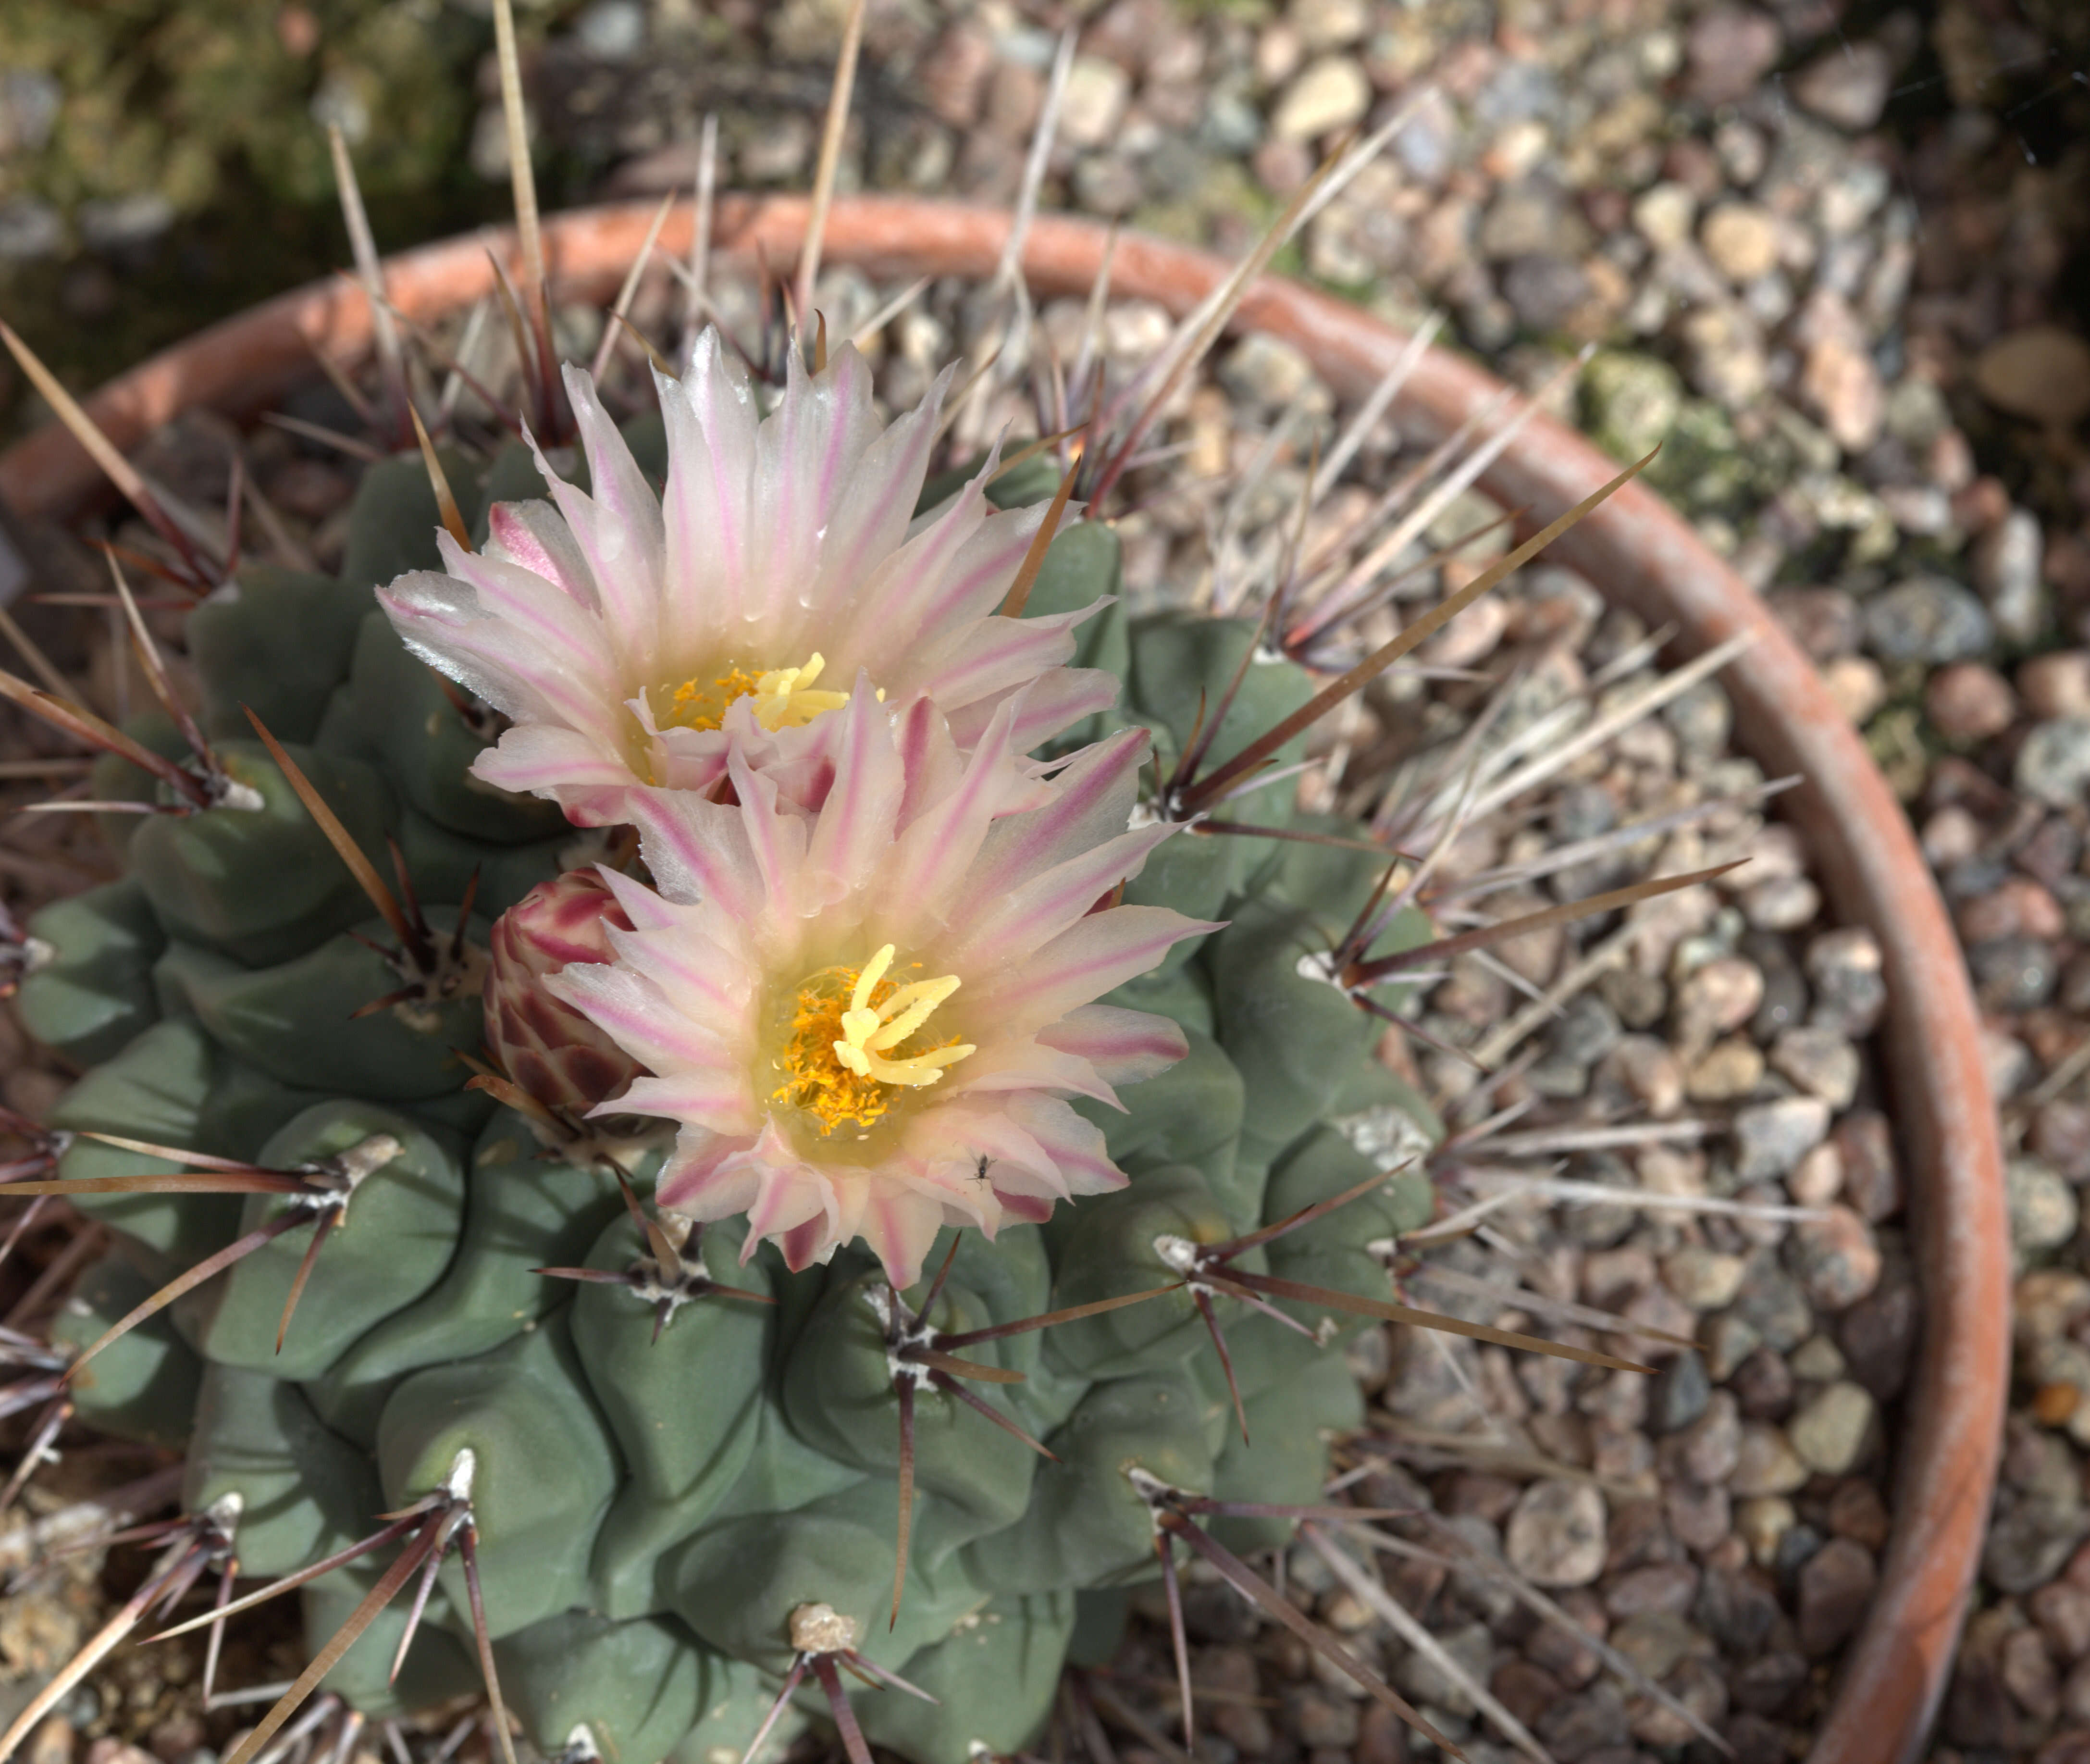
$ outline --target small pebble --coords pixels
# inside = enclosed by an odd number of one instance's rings
[[[2013,1246],[2023,1255],[2036,1255],[2051,1251],[2071,1241],[2078,1229],[2079,1211],[2074,1190],[2055,1172],[2036,1158],[2010,1159],[2006,1168],[2006,1191]]]
[[[1742,1414],[1750,1419],[1782,1422],[1791,1409],[1795,1381],[1791,1366],[1782,1355],[1761,1346],[1748,1354],[1735,1369],[1728,1383]]]
[[[1877,1405],[1869,1393],[1855,1383],[1841,1381],[1829,1384],[1795,1412],[1787,1426],[1787,1435],[1795,1454],[1810,1469],[1827,1475],[1844,1475],[1856,1465],[1877,1418]]]
[[[1679,1543],[1701,1557],[1709,1557],[1731,1537],[1732,1504],[1725,1487],[1705,1487],[1683,1477],[1666,1478],[1663,1485],[1664,1511],[1671,1530]]]
[[[1535,1585],[1547,1588],[1584,1586],[1594,1581],[1603,1568],[1606,1554],[1606,1515],[1603,1495],[1587,1483],[1545,1478],[1528,1487],[1510,1517],[1504,1534],[1504,1552],[1512,1566]]]
[[[1752,927],[1760,931],[1800,931],[1814,922],[1821,909],[1821,895],[1813,881],[1803,875],[1775,879],[1745,889],[1740,897],[1744,912]]]
[[[1925,689],[1924,708],[1933,726],[1948,741],[1970,744],[1986,740],[2009,727],[2015,716],[2015,698],[2008,682],[1993,669],[1977,662],[1961,662],[1942,669],[1932,676]]]
[[[1830,1205],[1823,1217],[1800,1221],[1794,1228],[1786,1250],[1789,1263],[1814,1306],[1832,1314],[1843,1311],[1869,1294],[1878,1285],[1883,1263],[1871,1228],[1856,1211],[1843,1205]]]
[[[2090,721],[2090,648],[2050,652],[2022,662],[2017,672],[2017,687],[2031,715],[2043,721],[2066,719]]]
[[[1740,1501],[1735,1508],[1735,1534],[1748,1548],[1751,1559],[1761,1566],[1769,1567],[1775,1561],[1783,1538],[1798,1521],[1792,1504],[1781,1496],[1757,1496]]]
[[[1742,1497],[1788,1495],[1804,1486],[1809,1474],[1808,1466],[1799,1457],[1782,1429],[1766,1422],[1752,1422],[1743,1424],[1740,1447],[1734,1473],[1727,1482],[1731,1493]]]
[[[1619,1576],[1605,1595],[1606,1609],[1615,1620],[1628,1620],[1657,1612],[1674,1618],[1687,1614],[1694,1604],[1701,1581],[1701,1570],[1688,1562],[1653,1563]],[[1623,1651],[1630,1651],[1619,1631],[1614,1631],[1611,1640]],[[1666,1676],[1666,1671],[1650,1676]]]
[[[1982,396],[2002,410],[2036,422],[2070,428],[2090,411],[2090,344],[2070,331],[2052,325],[2032,325],[2006,333],[1985,348],[1975,360],[1973,380]]]
[[[1727,1484],[1738,1464],[1742,1438],[1741,1424],[1735,1397],[1727,1392],[1715,1390],[1698,1418],[1688,1425],[1679,1436],[1681,1460],[1692,1478],[1705,1486]]]
[[[2006,876],[1985,891],[1961,902],[1955,914],[1961,938],[1968,944],[1980,944],[2015,936],[2052,939],[2061,937],[2066,929],[2065,916],[2051,892],[2031,876]]]
[[[1855,1041],[1869,1034],[1877,1025],[1886,1002],[1881,950],[1873,932],[1861,927],[1845,927],[1824,932],[1810,940],[1805,955],[1805,971],[1814,996],[1810,1020],[1818,1025],[1837,1028]]]
[[[1695,198],[1686,187],[1671,181],[1655,184],[1636,199],[1630,212],[1634,227],[1649,243],[1661,250],[1683,244],[1689,237],[1696,208]]]
[[[1878,1224],[1896,1215],[1902,1205],[1902,1188],[1890,1125],[1884,1115],[1873,1109],[1849,1112],[1836,1123],[1830,1138],[1843,1162],[1844,1197],[1869,1223]]]
[[[1346,56],[1330,55],[1312,62],[1287,87],[1271,117],[1271,134],[1279,140],[1310,142],[1358,123],[1370,108],[1373,94],[1369,80],[1357,61]]]
[[[1988,652],[1993,637],[1989,611],[1972,592],[1946,577],[1928,575],[1912,578],[1872,597],[1864,606],[1868,644],[1875,656],[1887,663],[1925,662],[1937,665],[1967,660]]]
[[[1716,267],[1732,282],[1739,286],[1754,282],[1774,269],[1779,260],[1777,226],[1771,214],[1755,204],[1727,201],[1709,212],[1700,230],[1701,243]]]
[[[2035,1115],[2027,1141],[2028,1148],[2066,1180],[2078,1185],[2090,1181],[2090,1104],[2058,1097],[2042,1104]]]
[[[1773,18],[1754,6],[1721,4],[1701,14],[1692,21],[1686,45],[1688,91],[1698,101],[1709,106],[1733,103],[1747,97],[1779,59],[1782,46],[1780,28]]]
[[[1840,1111],[1848,1107],[1856,1095],[1860,1073],[1860,1056],[1850,1040],[1831,1028],[1817,1026],[1795,1026],[1782,1031],[1770,1050],[1770,1066],[1805,1091],[1826,1101],[1832,1109]]]
[[[1820,1658],[1833,1651],[1856,1628],[1871,1602],[1877,1580],[1877,1567],[1871,1553],[1848,1538],[1834,1538],[1813,1555],[1800,1574],[1798,1630],[1801,1650],[1813,1658]]]
[[[2090,1654],[2090,1592],[2062,1580],[2034,1590],[2026,1601],[2028,1611],[2063,1660],[2072,1663]]]
[[[1842,1379],[1847,1370],[1847,1362],[1831,1337],[1825,1333],[1816,1333],[1792,1353],[1787,1362],[1794,1379],[1813,1383],[1827,1383]]]
[[[1992,1521],[1983,1547],[1982,1573],[1993,1585],[2006,1594],[2023,1594],[2054,1579],[2090,1526],[2090,1515],[2086,1515],[2079,1499],[2042,1497],[2019,1499]]]
[[[1731,1682],[1736,1706],[1761,1717],[1791,1717],[1799,1714],[1800,1697],[1811,1675],[1804,1655],[1782,1650],[1748,1659],[1735,1670]]]
[[[1315,1684],[1286,1686],[1284,1707],[1288,1727],[1303,1745],[1347,1749],[1355,1745],[1358,1736],[1360,1712],[1357,1703]]]
[[[1688,1069],[1685,1082],[1686,1095],[1693,1101],[1727,1102],[1745,1097],[1755,1090],[1764,1073],[1764,1053],[1751,1041],[1743,1037],[1731,1037],[1716,1043]]]
[[[1817,1096],[1795,1096],[1739,1109],[1732,1121],[1737,1176],[1744,1184],[1781,1177],[1791,1172],[1806,1153],[1821,1142],[1829,1129],[1830,1106]]]
[[[1679,1040],[1687,1045],[1699,1043],[1747,1024],[1761,1001],[1765,978],[1755,964],[1741,957],[1720,957],[1704,963],[1688,975],[1678,989],[1674,1010]]]
[[[1606,1748],[1624,1747],[1630,1738],[1630,1722],[1622,1694],[1606,1680],[1553,1707],[1541,1718],[1535,1734],[1549,1751],[1561,1759],[1590,1760]]]
[[[1736,1368],[1762,1345],[1762,1336],[1746,1320],[1731,1310],[1709,1319],[1702,1336],[1709,1375],[1717,1383],[1724,1382],[1733,1375]]]
[[[1919,1311],[1916,1289],[1905,1276],[1890,1284],[1886,1280],[1869,1297],[1854,1306],[1838,1320],[1837,1337],[1850,1365],[1852,1377],[1884,1403],[1900,1393],[1908,1378],[1918,1329]]]
[[[2051,999],[2061,979],[2057,951],[2053,944],[2034,936],[2013,936],[1976,944],[1965,952],[1979,1000],[1990,1010],[2005,1013],[2028,1012]]]
[[[2090,716],[2069,716],[2044,721],[2033,725],[2019,751],[2012,775],[2019,792],[2056,808],[2064,808],[2090,798]]]
[[[1841,1152],[1832,1140],[1810,1151],[1800,1161],[1787,1182],[1787,1191],[1796,1205],[1824,1207],[1840,1195],[1845,1178]]]
[[[1673,1434],[1694,1422],[1705,1413],[1711,1395],[1711,1385],[1701,1355],[1688,1352],[1673,1354],[1658,1369],[1648,1387],[1646,1426],[1651,1433],[1661,1437]]]
[[[1524,1646],[1526,1657],[1572,1689],[1585,1685],[1602,1671],[1601,1659],[1585,1641],[1561,1625],[1549,1623],[1541,1625]],[[1608,1635],[1608,1621],[1599,1599],[1586,1590],[1569,1589],[1557,1599],[1585,1635],[1602,1640]]]
[[[1684,1246],[1662,1259],[1661,1276],[1671,1293],[1692,1310],[1701,1312],[1717,1310],[1732,1302],[1740,1287],[1746,1266],[1744,1258],[1697,1246]]]
[[[1892,1519],[1878,1489],[1863,1478],[1851,1478],[1839,1484],[1830,1502],[1829,1521],[1832,1532],[1875,1552],[1885,1547],[1890,1534]]]
[[[1822,666],[1822,678],[1831,700],[1849,723],[1860,725],[1866,725],[1886,703],[1889,695],[1886,680],[1877,665],[1864,656],[1838,656]]]
[[[2045,598],[2041,584],[2043,541],[2039,518],[2028,510],[2013,507],[2000,521],[1977,537],[1969,553],[1976,587],[1988,604],[1999,633],[2011,645],[2023,645],[2036,639],[2046,621]]]
[[[1660,1120],[1679,1112],[1684,1100],[1684,1076],[1677,1060],[1669,1046],[1658,1037],[1634,1033],[1622,1036],[1615,1048],[1599,1062],[1596,1076],[1618,1081],[1643,1104],[1649,1114]]]
[[[2004,1644],[2001,1661],[2001,1676],[2005,1686],[2019,1706],[2038,1720],[2050,1720],[2060,1708],[2060,1680],[2044,1637],[2034,1629],[2023,1629],[2010,1636]]]

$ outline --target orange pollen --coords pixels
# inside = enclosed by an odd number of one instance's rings
[[[793,1005],[788,1035],[772,1063],[783,1079],[771,1093],[771,1101],[811,1117],[824,1138],[845,1125],[871,1129],[887,1113],[900,1089],[922,1089],[941,1079],[945,1068],[976,1051],[953,1037],[931,1043],[921,1039],[929,1016],[959,985],[955,977],[901,983],[885,978],[895,953],[888,944],[859,970],[838,966],[819,970],[801,984]]]
[[[711,731],[719,729],[729,708],[742,699],[753,699],[755,720],[769,731],[802,725],[848,703],[848,693],[815,686],[826,666],[824,657],[815,651],[802,665],[755,672],[729,660],[708,682],[700,675],[658,690],[655,713],[659,726]]]
[[[656,709],[656,719],[660,726],[712,731],[720,729],[725,712],[732,703],[756,691],[759,676],[728,663],[725,670],[707,685],[696,677],[683,682],[666,693],[667,704]]]

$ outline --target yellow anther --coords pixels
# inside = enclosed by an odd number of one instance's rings
[[[756,721],[770,731],[804,725],[848,703],[847,693],[813,689],[825,666],[824,657],[816,652],[801,666],[755,673],[729,660],[708,678],[700,674],[661,689],[655,699],[657,721],[663,726],[708,730],[719,729],[729,708],[741,699],[750,699]]]
[[[974,1052],[973,1046],[956,1044],[895,1060],[884,1057],[920,1029],[936,1008],[959,987],[959,979],[952,975],[895,987],[874,1004],[875,995],[895,956],[895,946],[888,943],[877,952],[860,974],[852,994],[849,1009],[839,1018],[843,1037],[832,1043],[836,1061],[851,1072],[885,1083],[919,1087],[937,1082],[945,1066]]]
[[[867,1129],[887,1112],[895,1088],[919,1089],[935,1083],[949,1066],[976,1050],[959,1041],[910,1052],[901,1051],[925,1026],[933,1013],[960,986],[954,975],[897,985],[888,978],[896,957],[895,946],[887,944],[859,971],[840,968],[821,970],[802,983],[789,1007],[788,1037],[775,1062],[785,1081],[772,1092],[772,1099],[809,1114],[825,1137],[845,1123]]]
[[[811,689],[825,667],[824,656],[815,651],[802,666],[768,671],[760,676],[751,695],[755,700],[754,715],[763,728],[771,731],[806,725],[825,712],[840,708],[849,701],[846,692]]]

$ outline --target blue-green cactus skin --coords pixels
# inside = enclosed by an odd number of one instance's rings
[[[54,1122],[286,1168],[386,1134],[401,1149],[350,1197],[278,1353],[280,1313],[309,1233],[295,1226],[98,1358],[76,1392],[84,1414],[114,1433],[187,1447],[189,1503],[242,1495],[238,1553],[249,1574],[286,1573],[342,1548],[436,1485],[468,1446],[488,1616],[509,1705],[547,1752],[584,1722],[611,1764],[710,1764],[750,1740],[789,1661],[790,1611],[819,1601],[858,1620],[862,1651],[940,1700],[867,1692],[857,1708],[871,1738],[922,1764],[1018,1749],[1043,1722],[1069,1646],[1107,1646],[1128,1586],[1155,1572],[1152,1515],[1124,1474],[1134,1463],[1182,1490],[1239,1500],[1310,1503],[1326,1475],[1327,1435],[1361,1418],[1342,1345],[1357,1319],[1283,1301],[1314,1339],[1220,1301],[1250,1433],[1244,1444],[1205,1324],[1185,1293],[967,1350],[1023,1382],[971,1387],[1054,1455],[1047,1460],[928,1384],[915,1393],[915,1508],[905,1601],[892,1629],[899,1432],[875,1263],[858,1247],[795,1276],[767,1248],[743,1263],[739,1223],[710,1227],[699,1252],[712,1278],[774,1302],[714,1297],[684,1306],[656,1339],[654,1307],[625,1284],[555,1280],[540,1268],[630,1269],[643,1243],[607,1178],[542,1154],[524,1119],[464,1086],[481,1039],[477,997],[351,1015],[397,986],[384,929],[246,721],[256,710],[381,869],[398,840],[432,924],[447,931],[476,886],[468,938],[558,867],[580,837],[545,805],[486,789],[467,773],[488,737],[372,609],[371,586],[436,562],[435,502],[417,457],[367,472],[338,579],[253,569],[190,626],[209,736],[262,808],[109,820],[129,862],[124,879],[43,911],[32,929],[51,947],[19,1000],[29,1029],[87,1069]],[[1114,996],[1181,1026],[1189,1056],[1109,1107],[1081,1102],[1131,1183],[988,1240],[964,1232],[932,1321],[953,1333],[1172,1282],[1156,1237],[1216,1245],[1357,1185],[1378,1167],[1352,1144],[1352,1118],[1404,1116],[1417,1142],[1442,1132],[1430,1109],[1374,1058],[1378,1026],[1301,962],[1340,940],[1378,880],[1369,852],[1190,833],[1161,847],[1126,895],[1228,923]],[[1073,737],[1143,725],[1164,776],[1240,675],[1204,757],[1207,772],[1309,698],[1313,682],[1239,622],[1125,613],[1116,535],[1082,524],[1051,546],[1026,610],[1080,611],[1076,663],[1118,674],[1123,699]],[[84,1345],[158,1283],[291,1207],[283,1196],[86,1196],[118,1247],[83,1281],[58,1334]],[[1398,1169],[1350,1205],[1240,1258],[1240,1268],[1378,1297],[1387,1290],[1374,1247],[1429,1216],[1427,1183]],[[402,1614],[389,1611],[342,1659],[329,1681],[372,1715],[427,1706],[478,1684],[463,1590],[449,1564],[397,1684],[386,1682]],[[510,446],[483,475],[446,456],[467,522],[482,536],[490,503],[542,493],[528,453]],[[382,1556],[318,1580],[303,1595],[314,1635],[330,1633],[381,1573]],[[1358,837],[1349,823],[1297,820],[1281,784],[1232,798],[1228,820]],[[67,1177],[175,1168],[80,1138],[62,1160]],[[1041,459],[993,486],[1005,503],[1049,495],[1056,475]],[[153,780],[108,761],[97,785],[108,796],[156,800]],[[1236,1547],[1281,1540],[1282,1521],[1218,1521]],[[140,717],[133,731],[157,752],[185,753],[165,718]],[[1382,953],[1432,935],[1412,912],[1380,938]],[[663,455],[657,422],[632,438],[657,478]],[[632,1170],[647,1193],[657,1155]]]

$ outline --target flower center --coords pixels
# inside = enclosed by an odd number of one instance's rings
[[[886,978],[897,952],[890,943],[879,949],[860,970],[840,966],[821,970],[800,984],[792,1004],[786,1040],[772,1063],[782,1078],[771,1099],[812,1117],[825,1138],[845,1124],[867,1129],[882,1119],[900,1089],[922,1089],[939,1081],[947,1067],[976,1051],[956,1039],[910,1050],[908,1044],[922,1034],[931,1016],[961,983],[955,975],[900,984]]]
[[[802,665],[754,673],[729,659],[715,676],[697,675],[656,692],[656,717],[660,726],[714,731],[720,728],[729,706],[744,698],[754,699],[753,712],[759,724],[769,731],[802,725],[846,703],[848,693],[814,688],[825,666],[824,656],[815,652]]]

